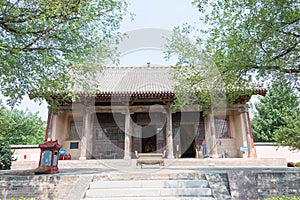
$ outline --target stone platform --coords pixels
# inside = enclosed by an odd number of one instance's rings
[[[209,158],[207,159],[166,159],[166,166],[160,168],[159,165],[147,165],[142,169],[136,166],[136,159],[122,160],[124,159],[108,160],[59,160],[59,174],[47,175],[13,175],[13,172],[19,172],[25,169],[33,169],[37,167],[38,162],[27,161],[25,162],[13,162],[13,170],[4,171],[0,171],[0,199],[10,199],[13,197],[22,197],[40,199],[68,199],[73,200],[80,199],[93,200],[98,199],[113,200],[154,199],[177,200],[191,200],[200,199],[204,200],[227,199],[263,199],[267,197],[280,196],[300,196],[300,168],[287,168],[285,159],[232,158],[214,159]],[[136,188],[134,191],[132,187]]]
[[[234,167],[232,168],[241,167],[251,167],[255,168],[272,167],[286,167],[287,165],[285,158],[275,158],[277,159],[269,158],[212,158],[202,159],[186,158],[184,159],[165,159],[165,168],[181,168],[218,167]],[[91,168],[118,169],[129,170],[129,171],[137,169],[136,164],[136,159],[123,160],[123,159],[108,159],[104,160],[59,160],[59,169],[78,168]],[[35,169],[38,165],[38,161],[18,161],[12,163],[12,169],[14,170]],[[159,165],[151,165],[147,168],[159,168]]]
[[[150,166],[142,169],[134,167],[124,167],[121,169],[115,169],[107,167],[101,167],[94,161],[89,161],[90,167],[84,166],[77,168],[68,161],[65,165],[69,162],[70,166],[60,169],[60,174],[44,175],[4,175],[8,172],[18,171],[19,170],[0,171],[0,199],[22,198],[48,199],[52,200],[61,199],[68,199],[73,200],[80,199],[93,200],[91,199],[120,200],[146,199],[193,200],[200,199],[204,200],[233,199],[263,199],[267,197],[280,196],[300,196],[300,168],[274,167],[213,167],[207,167],[200,166],[191,168],[172,165],[161,169],[157,166]],[[133,193],[128,193],[129,189]],[[134,191],[132,187],[137,188]]]

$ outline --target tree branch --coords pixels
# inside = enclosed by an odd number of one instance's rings
[[[291,46],[284,50],[283,51],[282,53],[272,58],[274,60],[275,60],[282,57],[286,55],[295,49],[299,43],[295,43],[295,44]]]
[[[0,22],[0,27],[1,27],[9,32],[17,33],[19,32],[15,29],[7,25],[6,23]]]
[[[263,66],[255,65],[251,65],[246,67],[249,69],[261,69],[263,68],[267,70],[280,71],[286,73],[299,73],[300,71],[300,65],[296,66],[294,67],[296,68],[283,68],[280,66],[272,65],[274,66]]]

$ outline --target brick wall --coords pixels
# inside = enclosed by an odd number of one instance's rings
[[[280,172],[256,173],[256,185],[259,196],[263,199],[263,198],[275,196],[296,196],[300,197],[300,170],[296,170],[298,171]]]
[[[0,177],[0,199],[9,199],[13,198],[18,199],[21,197],[26,198],[42,199],[53,200],[64,199],[69,193],[73,187],[76,182],[78,178],[77,176],[70,176],[48,175],[28,175],[26,176],[4,176]]]

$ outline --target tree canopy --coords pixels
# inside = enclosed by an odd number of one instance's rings
[[[28,0],[24,1],[20,0],[4,0],[0,2],[0,87],[1,91],[5,96],[10,98],[9,104],[14,104],[16,100],[20,100],[23,95],[34,92],[36,96],[42,96],[47,99],[47,94],[57,93],[57,91],[62,91],[73,83],[68,75],[73,75],[80,71],[81,74],[90,73],[91,65],[96,66],[103,61],[104,58],[109,57],[114,51],[110,49],[108,44],[117,38],[118,34],[116,31],[119,27],[120,23],[126,12],[126,2],[121,0],[85,0],[81,1],[75,0]]]
[[[0,170],[7,170],[11,168],[11,166],[13,159],[13,151],[12,151],[10,146],[8,142],[2,139],[1,140],[1,135],[0,138]]]
[[[287,81],[293,84],[295,90],[300,90],[299,80],[300,66],[300,6],[299,1],[295,0],[280,1],[262,0],[208,0],[204,1],[194,0],[193,4],[199,8],[200,16],[199,24],[194,26],[186,24],[181,27],[175,27],[173,37],[169,39],[165,51],[167,59],[176,54],[178,58],[177,66],[196,66],[198,70],[190,71],[184,83],[180,82],[178,91],[181,92],[187,96],[185,88],[188,84],[192,89],[196,86],[207,87],[210,94],[200,93],[197,94],[198,102],[206,106],[215,104],[211,102],[219,96],[219,90],[224,90],[223,96],[226,97],[226,101],[232,102],[240,96],[247,95],[251,95],[251,87],[260,86],[266,80],[273,79],[273,81]],[[185,69],[181,67],[175,71],[175,77],[181,77]],[[205,100],[204,104],[200,100]]]
[[[22,145],[31,144],[38,144],[43,143],[45,136],[46,123],[38,116],[38,113],[34,113],[34,114],[27,110],[25,111],[15,109],[11,110],[8,109],[3,106],[0,106],[0,139],[7,142],[9,145],[13,144],[17,145],[24,144]]]
[[[270,86],[269,85],[269,90],[265,97],[261,97],[259,102],[255,105],[257,112],[252,122],[253,132],[254,141],[259,142],[275,142],[279,145],[289,146],[293,148],[300,149],[300,105],[297,99],[297,95],[293,91],[291,87],[288,83],[284,82],[274,83]]]
[[[178,27],[174,28],[172,37],[167,39],[167,43],[165,47],[165,58],[169,59],[171,57],[175,55],[178,59],[178,61],[173,69],[173,74],[178,83],[175,88],[176,92],[174,107],[177,108],[193,103],[197,104],[201,110],[216,106],[217,107],[225,107],[234,103],[241,97],[246,96],[251,96],[257,89],[256,85],[248,83],[243,76],[239,76],[234,70],[227,70],[217,65],[212,57],[206,52],[201,40],[196,38],[196,40],[191,39],[190,35],[194,32],[195,28],[187,24],[183,27]],[[191,94],[195,94],[192,97]]]
[[[299,57],[300,53],[300,5],[298,0],[286,0],[284,1],[276,0],[212,0],[202,1],[194,0],[194,3],[204,15],[203,21],[209,26],[206,31],[207,35],[207,39],[200,38],[205,44],[205,49],[213,59],[217,66],[225,70],[234,71],[240,75],[248,74],[257,71],[259,75],[265,76],[272,75],[281,78],[283,75],[295,83],[299,84],[300,61]]]

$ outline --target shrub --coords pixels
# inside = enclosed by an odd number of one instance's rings
[[[280,197],[274,197],[264,199],[266,200],[300,200],[300,197],[295,197],[297,196],[291,197],[287,197],[284,196]]]
[[[10,169],[13,159],[12,154],[13,156],[13,153],[10,146],[7,141],[0,140],[0,170],[6,170]]]

